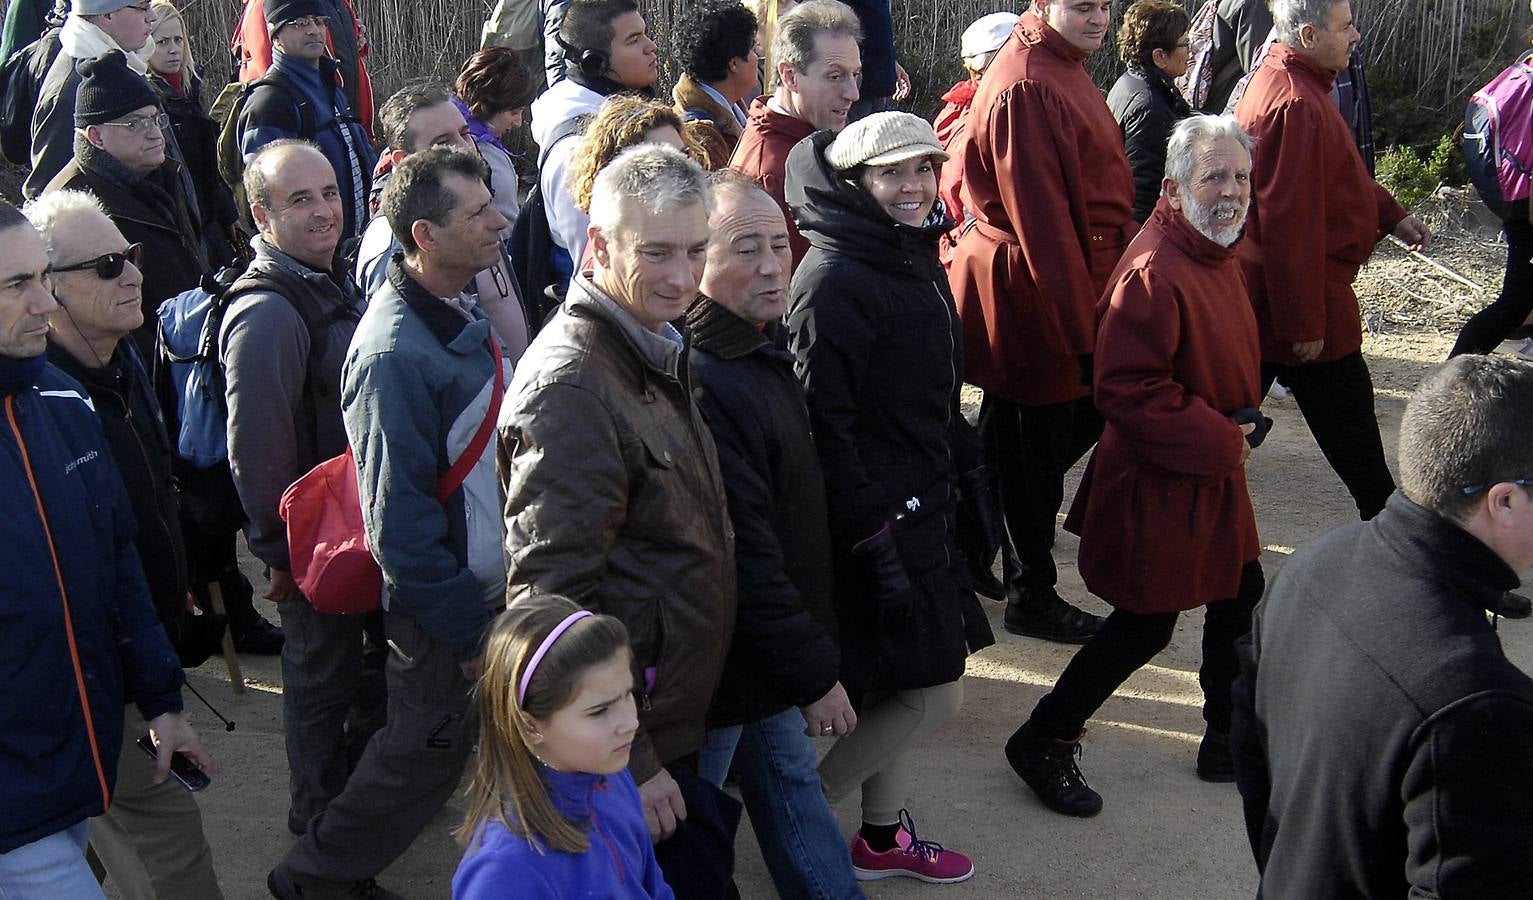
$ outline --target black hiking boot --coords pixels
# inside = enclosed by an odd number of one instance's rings
[[[1200,744],[1197,756],[1196,767],[1197,776],[1203,781],[1213,783],[1233,783],[1236,779],[1232,755],[1230,750],[1228,733],[1214,730],[1209,728]]]
[[[1082,753],[1079,738],[1067,741],[1048,738],[1035,729],[1029,720],[1016,731],[1006,744],[1005,753],[1010,766],[1034,792],[1047,807],[1062,814],[1077,817],[1092,817],[1101,811],[1103,803],[1101,796],[1088,786],[1075,760]]]
[[[278,900],[406,900],[403,896],[379,886],[375,879],[369,878],[354,882],[339,882],[297,877],[287,870],[280,864],[269,872],[267,882],[269,893]]]
[[[1490,611],[1508,619],[1524,619],[1533,614],[1533,600],[1524,595],[1507,590],[1502,596],[1499,602]]]
[[[1103,625],[1103,618],[1083,611],[1064,601],[1053,588],[1042,588],[1029,591],[1009,600],[1003,618],[1003,626],[1009,633],[1065,644],[1085,644]]]

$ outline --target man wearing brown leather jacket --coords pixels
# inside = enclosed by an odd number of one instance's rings
[[[534,593],[556,593],[625,622],[632,641],[640,722],[630,762],[653,840],[668,838],[688,812],[673,773],[692,771],[705,735],[705,718],[730,642],[736,603],[732,532],[712,437],[697,407],[681,359],[682,337],[669,323],[683,315],[696,296],[706,256],[710,200],[703,170],[671,148],[645,145],[624,152],[598,176],[591,205],[591,269],[576,275],[560,313],[542,329],[517,367],[499,425],[500,471],[506,497],[509,602]]]

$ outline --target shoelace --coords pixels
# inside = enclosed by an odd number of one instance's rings
[[[1056,770],[1056,777],[1060,786],[1072,790],[1089,788],[1078,766],[1077,760],[1082,756],[1082,746],[1077,740],[1068,751],[1062,748],[1050,747],[1047,752],[1051,755],[1063,757],[1057,761],[1061,763]]]
[[[945,849],[940,843],[918,839],[912,818],[907,809],[902,808],[899,813],[898,823],[906,831],[910,838],[910,842],[903,850],[908,853],[919,855],[934,861]]]

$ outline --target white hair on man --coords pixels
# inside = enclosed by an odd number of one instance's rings
[[[1196,229],[1211,240],[1224,246],[1231,246],[1239,237],[1248,213],[1248,200],[1238,202],[1221,198],[1206,205],[1198,199],[1195,184],[1200,175],[1198,158],[1204,147],[1223,141],[1234,141],[1243,149],[1248,176],[1254,141],[1232,114],[1219,115],[1194,115],[1177,123],[1168,142],[1165,169],[1165,177],[1179,186],[1183,214]]]
[[[1274,0],[1271,4],[1276,39],[1283,44],[1293,46],[1299,44],[1299,31],[1305,24],[1324,29],[1330,10],[1341,0]]]
[[[58,238],[66,229],[68,224],[74,222],[83,214],[94,213],[107,218],[106,210],[95,195],[81,190],[64,189],[45,193],[25,204],[22,209],[23,213],[41,235],[51,264],[59,263]]]
[[[637,203],[654,216],[699,203],[707,215],[712,213],[712,200],[705,172],[698,164],[673,147],[643,142],[622,152],[600,172],[594,183],[589,213],[591,226],[611,240],[624,225],[631,203]]]

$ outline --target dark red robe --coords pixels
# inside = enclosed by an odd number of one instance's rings
[[[1080,358],[1094,351],[1093,309],[1136,226],[1131,216],[1134,187],[1119,128],[1083,65],[1086,55],[1030,12],[1023,15],[981,80],[968,119],[969,136],[963,158],[963,206],[977,222],[961,237],[949,276],[963,323],[967,381],[1012,402],[1033,405],[1059,403],[1087,395],[1091,388],[1081,380]]]
[[[1274,43],[1236,108],[1237,119],[1256,141],[1253,157],[1251,209],[1240,250],[1261,335],[1264,361],[1298,365],[1293,344],[1318,340],[1326,342],[1316,362],[1333,361],[1361,349],[1360,309],[1351,283],[1378,243],[1406,217],[1407,211],[1369,175],[1349,129],[1330,93],[1335,74],[1284,44]]]
[[[1246,439],[1230,416],[1240,409],[1258,407],[1261,398],[1257,331],[1235,252],[1202,236],[1164,198],[1128,248],[1099,307],[1094,400],[1107,423],[1078,489],[1064,528],[1081,536],[1078,565],[1087,589],[1116,607],[1141,614],[1181,611],[1235,596],[1243,564],[1258,557],[1260,546],[1240,454]]]

